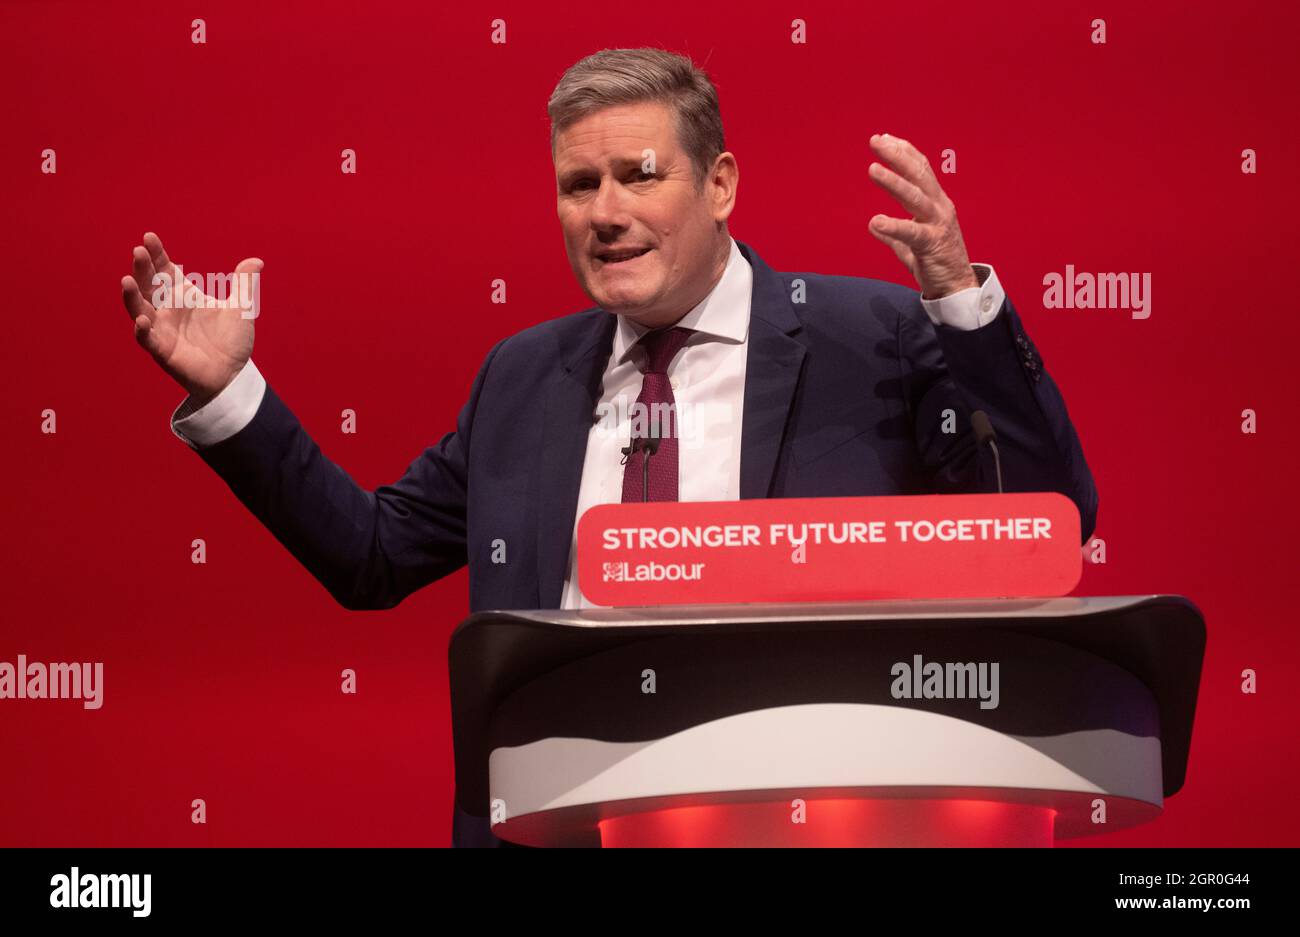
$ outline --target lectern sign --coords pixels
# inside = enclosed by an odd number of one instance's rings
[[[607,606],[757,602],[841,601],[892,598],[967,598],[1066,595],[1081,576],[1080,519],[1075,503],[1057,493],[1034,493],[749,500],[718,502],[659,502],[598,505],[585,513],[578,524],[579,587],[591,603]]]

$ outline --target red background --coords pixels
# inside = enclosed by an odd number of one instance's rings
[[[1098,485],[1107,565],[1086,566],[1079,594],[1183,593],[1206,613],[1209,640],[1187,784],[1154,824],[1089,840],[1090,845],[1294,844],[1297,658],[1293,489],[1296,211],[1295,6],[1277,3],[761,4],[535,4],[70,3],[5,1],[0,7],[6,281],[2,474],[4,599],[0,660],[105,661],[105,707],[86,712],[77,701],[0,701],[0,843],[8,845],[446,845],[453,787],[445,646],[468,607],[463,570],[380,614],[343,611],[167,427],[182,392],[135,346],[117,286],[144,231],[155,230],[187,272],[226,272],[247,255],[266,260],[254,361],[327,453],[368,489],[393,480],[451,425],[484,354],[499,337],[590,304],[571,277],[555,212],[545,101],[566,66],[602,47],[655,45],[690,54],[714,76],[741,183],[731,231],[777,269],[871,276],[916,285],[865,225],[874,212],[902,213],[867,177],[869,134],[884,130],[911,140],[937,164],[942,148],[958,151],[958,174],[940,178],[958,208],[972,260],[993,263],[1068,403]],[[1122,310],[1043,310],[1043,274],[1077,270],[1152,273],[1152,318],[1135,322]],[[358,696],[338,692],[343,667],[358,671]],[[788,41],[794,15],[808,20],[808,45]],[[1259,670],[1259,694],[1239,692],[1243,668]],[[489,43],[491,18],[507,19],[507,45]],[[339,433],[341,409],[358,411],[358,435]],[[342,148],[358,151],[358,175],[339,173]],[[189,42],[192,17],[207,19],[208,44]],[[1094,16],[1108,20],[1107,45],[1088,41]],[[494,277],[509,282],[508,305],[489,302]],[[1259,412],[1258,435],[1239,431],[1243,408]],[[57,150],[57,175],[39,173],[43,148]],[[1258,175],[1239,171],[1245,147],[1259,152]],[[208,801],[208,824],[189,822],[194,797]],[[42,409],[58,411],[58,434],[40,433]],[[190,563],[193,538],[208,541],[208,564]]]

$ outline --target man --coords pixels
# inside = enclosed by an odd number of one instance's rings
[[[1085,541],[1095,526],[1097,492],[1062,399],[990,267],[970,264],[952,205],[923,155],[903,139],[873,135],[870,176],[912,215],[910,221],[877,215],[869,227],[906,264],[922,291],[862,278],[774,272],[749,245],[732,240],[726,224],[737,197],[738,162],[726,151],[714,85],[688,59],[653,49],[601,51],[568,69],[549,100],[559,219],[573,273],[597,307],[548,321],[501,341],[487,354],[454,430],[420,455],[398,481],[370,493],[327,459],[251,361],[254,322],[235,309],[156,308],[147,301],[153,276],[174,271],[160,239],[147,233],[122,288],[138,341],[190,394],[173,416],[173,428],[229,485],[235,494],[346,609],[388,609],[425,584],[469,564],[471,609],[582,607],[574,547],[576,521],[590,505],[614,501],[873,495],[994,490],[991,467],[968,431],[971,411],[984,409],[998,432],[1006,489],[1060,491],[1079,505]],[[689,433],[632,431],[635,405],[681,415],[699,405]],[[457,807],[455,844],[496,844],[485,820]],[[661,436],[643,479],[646,437]],[[250,257],[235,273],[261,273],[261,261]],[[492,562],[503,545],[508,562]]]

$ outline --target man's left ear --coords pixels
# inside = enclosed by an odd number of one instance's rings
[[[738,183],[738,167],[733,154],[725,152],[715,160],[714,169],[711,177],[714,181],[715,191],[715,207],[714,212],[715,220],[725,222],[734,208]]]

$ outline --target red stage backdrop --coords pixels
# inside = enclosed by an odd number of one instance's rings
[[[1098,485],[1105,564],[1086,563],[1077,594],[1185,593],[1204,610],[1210,634],[1186,786],[1156,823],[1084,845],[1282,845],[1296,842],[1297,668],[1294,307],[1297,233],[1296,7],[1277,3],[748,3],[733,10],[671,0],[653,5],[567,4],[6,2],[0,5],[6,318],[0,411],[4,537],[0,660],[104,661],[103,708],[68,700],[0,700],[0,845],[442,845],[449,842],[453,782],[446,657],[449,633],[468,612],[463,570],[382,613],[340,609],[167,425],[183,394],[134,343],[118,287],[143,232],[153,229],[188,272],[226,272],[247,255],[266,260],[254,361],[328,455],[368,489],[396,479],[418,453],[450,428],[486,351],[505,334],[590,305],[569,271],[556,214],[545,102],[565,67],[599,48],[653,45],[689,54],[714,77],[741,184],[731,228],[773,267],[914,282],[866,224],[875,212],[902,213],[867,176],[869,135],[883,130],[913,141],[935,164],[951,148],[958,171],[939,177],[957,207],[972,259],[993,264],[1067,401]],[[1075,271],[1150,274],[1149,318],[1121,309],[1045,308],[1045,276]],[[343,668],[356,670],[357,694],[339,692]],[[207,802],[207,824],[191,823],[192,800]],[[357,173],[340,172],[342,150],[356,151]],[[1242,693],[1243,670],[1257,671],[1258,693]],[[343,409],[357,413],[357,433],[340,432]],[[491,302],[495,278],[508,283],[508,303]],[[194,539],[207,542],[207,563],[190,562]],[[205,20],[206,43],[192,42],[194,19]],[[505,21],[506,43],[492,42],[495,18]]]

